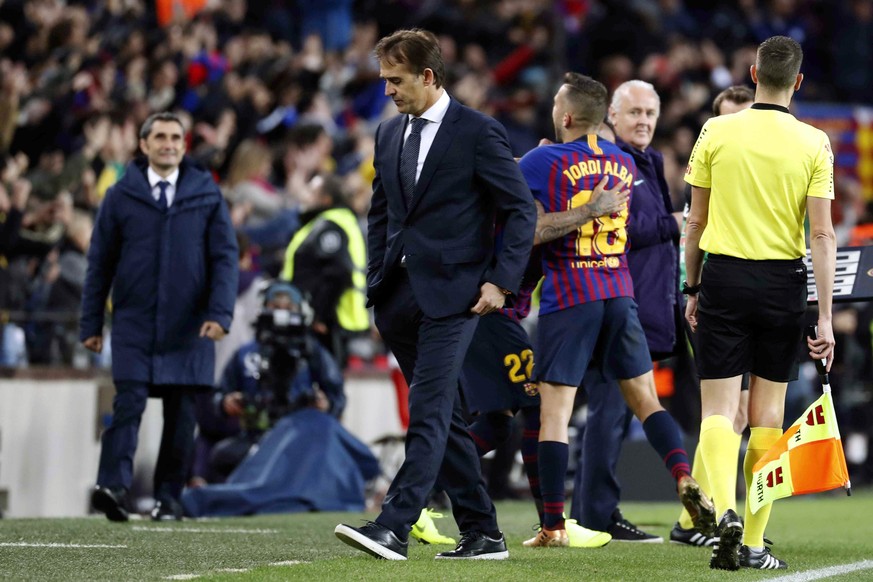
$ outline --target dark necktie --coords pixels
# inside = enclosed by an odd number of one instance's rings
[[[168,203],[166,193],[167,189],[170,184],[168,181],[161,181],[157,184],[160,191],[158,201],[159,206],[162,211],[166,211],[168,207]]]
[[[421,137],[421,132],[427,120],[420,118],[413,118],[411,121],[411,132],[406,141],[403,147],[400,160],[400,173],[402,190],[407,202],[407,206],[410,206],[412,201],[416,182],[416,172],[420,149]]]

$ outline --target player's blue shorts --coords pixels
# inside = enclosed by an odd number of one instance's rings
[[[653,368],[645,334],[639,320],[637,303],[630,296],[610,299],[585,303],[540,316],[537,331],[537,361],[535,376],[536,380],[562,385],[579,387],[589,365],[596,366],[607,380],[629,379],[640,376]]]
[[[539,398],[536,386],[531,380],[534,358],[532,347],[527,334],[518,322],[500,313],[493,313],[481,317],[463,365],[460,382],[468,409],[471,413],[481,414],[503,410],[515,411],[522,408],[539,406]]]

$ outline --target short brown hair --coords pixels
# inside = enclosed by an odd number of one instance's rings
[[[800,44],[791,38],[783,36],[775,36],[767,39],[758,47],[756,65],[758,80],[759,84],[776,89],[784,89],[794,86],[803,58],[803,54]]]
[[[438,40],[434,34],[423,29],[414,28],[399,30],[381,39],[375,47],[375,55],[378,60],[390,64],[405,64],[414,74],[422,74],[428,67],[433,71],[436,87],[441,87],[445,81],[445,69]]]
[[[570,89],[566,94],[570,104],[580,120],[591,125],[596,125],[602,122],[607,112],[608,92],[604,85],[590,77],[574,72],[569,72],[564,75],[563,83]]]
[[[724,101],[732,102],[738,105],[754,101],[754,92],[748,87],[744,85],[734,85],[724,90],[717,95],[712,104],[713,115],[717,116],[720,115],[720,107]]]

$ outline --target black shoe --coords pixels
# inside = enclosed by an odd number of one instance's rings
[[[743,535],[743,524],[734,510],[728,508],[721,518],[716,532],[719,539],[713,546],[710,564],[710,569],[738,570],[740,566],[739,550]]]
[[[437,554],[436,559],[467,559],[490,560],[498,560],[507,559],[509,555],[505,542],[505,539],[502,533],[497,538],[493,538],[480,531],[473,531],[462,534],[460,541],[454,550],[444,552]]]
[[[129,513],[126,507],[126,490],[122,488],[108,488],[97,485],[93,491],[91,497],[91,504],[95,510],[105,514],[108,520],[115,522],[125,522],[129,520]]]
[[[718,542],[718,538],[700,533],[693,528],[689,529],[682,528],[678,521],[671,530],[669,538],[671,543],[700,547],[709,547]]]
[[[639,529],[636,525],[624,518],[619,509],[616,509],[612,514],[613,523],[605,530],[612,535],[612,541],[623,542],[654,543],[663,543],[663,537],[653,535]]]
[[[400,540],[392,530],[376,522],[368,521],[366,525],[357,528],[343,524],[336,526],[335,535],[343,542],[355,548],[363,551],[377,558],[392,560],[407,560],[407,554],[408,542]]]
[[[775,557],[771,554],[770,549],[766,547],[761,550],[754,550],[743,544],[739,551],[739,565],[744,568],[761,569],[787,569],[787,563]]]
[[[181,521],[183,517],[183,513],[181,505],[176,500],[158,500],[150,514],[153,521]]]

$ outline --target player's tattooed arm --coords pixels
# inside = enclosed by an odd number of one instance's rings
[[[562,212],[546,213],[541,203],[536,201],[538,215],[534,239],[534,245],[544,244],[561,237],[579,228],[589,221],[601,216],[611,215],[620,212],[627,203],[630,190],[623,182],[619,182],[611,189],[605,189],[608,178],[604,178],[593,191],[591,197],[587,203]]]

